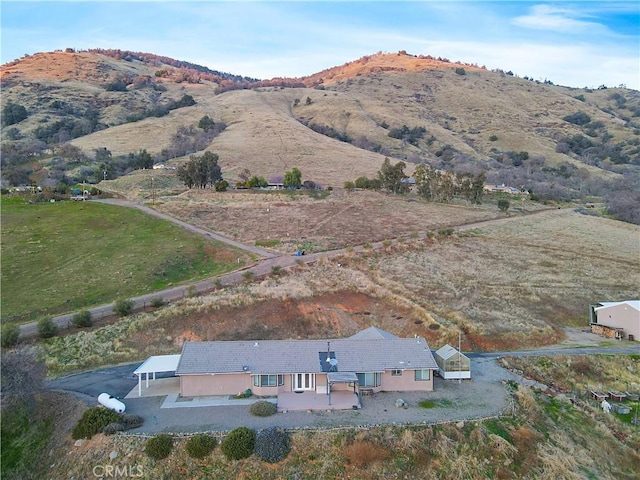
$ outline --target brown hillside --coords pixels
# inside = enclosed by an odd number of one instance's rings
[[[431,70],[451,69],[452,65],[447,59],[437,59],[430,56],[420,56],[411,55],[401,51],[397,53],[380,53],[373,55],[368,55],[342,65],[330,68],[301,79],[307,86],[314,86],[320,84],[328,85],[339,81],[351,79],[357,77],[374,75],[386,72],[419,72]],[[455,62],[455,66],[462,66],[467,69],[478,71],[479,67]]]
[[[412,164],[425,162],[442,169],[497,171],[512,164],[511,153],[526,154],[535,169],[568,164],[583,181],[592,177],[615,178],[619,172],[604,153],[604,157],[583,156],[557,146],[564,138],[583,137],[594,144],[608,143],[610,152],[622,152],[628,164],[638,160],[637,135],[640,129],[634,117],[640,109],[640,93],[627,89],[585,90],[545,84],[472,65],[403,53],[370,55],[298,80],[316,88],[257,87],[220,93],[213,73],[200,73],[191,67],[177,68],[152,55],[110,56],[95,52],[55,52],[30,55],[2,67],[3,105],[10,101],[26,106],[30,116],[14,126],[22,135],[29,135],[66,117],[82,124],[89,112],[97,112],[99,124],[90,133],[72,140],[91,159],[96,149],[106,148],[116,157],[145,149],[155,155],[170,146],[178,126],[195,127],[204,114],[229,126],[205,148],[217,152],[226,177],[233,182],[244,168],[267,179],[297,165],[304,177],[326,185],[339,186],[362,175],[374,176],[386,156]],[[184,94],[194,97],[196,105],[172,110],[167,116],[153,116],[149,110],[179,100]],[[403,126],[425,129],[424,136],[411,141],[389,135]],[[583,111],[595,127],[589,130],[564,118]],[[109,82],[123,77],[131,81],[123,91],[110,91],[104,86]],[[246,87],[252,85],[248,80],[233,76],[224,80]],[[556,179],[543,179],[548,185]],[[528,163],[522,169],[532,170]]]
[[[86,52],[54,52],[50,53],[38,53],[24,57],[2,66],[0,73],[0,78],[3,84],[26,80],[34,81],[69,82],[77,82],[99,84],[113,79],[125,73],[136,75],[150,73],[149,67],[137,62],[122,62],[104,55]]]

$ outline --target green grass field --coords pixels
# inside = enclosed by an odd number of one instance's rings
[[[2,233],[1,280],[2,284],[1,307],[2,322],[13,321],[23,322],[44,316],[58,314],[158,290],[170,285],[225,273],[251,262],[250,255],[189,233],[169,222],[151,217],[137,210],[89,202],[61,202],[29,205],[3,200],[1,213]]]

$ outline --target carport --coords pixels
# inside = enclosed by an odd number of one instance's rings
[[[340,383],[344,384],[353,385],[353,393],[356,397],[354,398],[359,399],[356,389],[358,382],[358,378],[355,372],[327,372],[327,384],[328,386],[327,393],[329,397],[329,405],[333,404],[332,403],[331,398],[332,393],[330,388],[335,384]]]
[[[146,388],[149,388],[149,374],[152,373],[152,379],[156,380],[156,373],[171,372],[175,372],[181,357],[180,353],[175,355],[167,355],[151,356],[133,372],[138,376],[138,396],[142,396],[142,379],[143,375],[146,375]]]

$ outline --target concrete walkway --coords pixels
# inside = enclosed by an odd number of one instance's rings
[[[274,398],[254,397],[237,399],[229,395],[190,397],[179,397],[180,380],[179,377],[170,377],[168,378],[150,379],[148,387],[146,385],[146,380],[142,379],[142,387],[139,392],[137,384],[123,399],[128,400],[156,397],[165,397],[164,401],[161,406],[162,409],[173,408],[212,407],[223,406],[233,406],[250,405],[260,400],[265,400],[276,404],[278,399]]]
[[[257,397],[238,399],[233,398],[229,395],[221,396],[209,396],[199,397],[179,398],[179,393],[175,392],[168,395],[166,397],[160,408],[162,409],[173,408],[213,407],[230,406],[239,406],[250,405],[258,401],[264,400],[276,404],[278,399],[274,398],[263,398]]]

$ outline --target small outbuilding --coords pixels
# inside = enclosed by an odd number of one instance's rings
[[[592,332],[601,335],[611,338],[620,339],[627,339],[633,341],[640,341],[640,300],[628,300],[630,301],[612,302],[602,302],[590,305],[590,324]]]
[[[438,372],[441,377],[445,379],[471,379],[470,359],[453,347],[447,344],[435,352],[435,359],[438,366]]]

